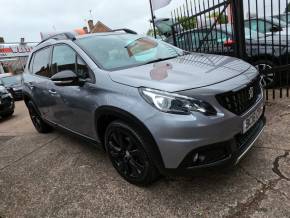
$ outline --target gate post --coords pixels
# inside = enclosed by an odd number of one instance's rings
[[[246,47],[245,34],[244,15],[244,11],[243,0],[232,0],[232,7],[233,27],[233,32],[235,44],[235,53],[236,57],[243,59],[247,58],[246,57]]]
[[[177,46],[176,33],[175,29],[175,25],[174,23],[171,27],[172,35],[173,45],[176,46]]]

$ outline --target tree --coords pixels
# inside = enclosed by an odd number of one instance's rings
[[[178,18],[178,21],[182,26],[184,30],[188,30],[196,28],[197,22],[197,21],[196,17],[180,17],[182,18]]]
[[[228,22],[228,16],[224,14],[219,14],[218,12],[214,12],[208,17],[213,18],[218,20],[216,21],[220,24],[227,24]]]
[[[285,10],[285,13],[289,13],[290,11],[290,4],[289,2]]]
[[[146,35],[149,36],[154,37],[154,33],[153,28],[151,28],[147,31]],[[159,33],[159,32],[157,28],[156,29],[156,34],[158,37]]]

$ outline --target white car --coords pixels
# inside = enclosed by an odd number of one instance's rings
[[[245,27],[257,32],[269,35],[272,35],[272,33],[284,35],[284,36],[289,35],[290,31],[290,28],[287,28],[287,23],[282,20],[280,20],[276,18],[267,17],[265,18],[252,18],[248,20],[245,20]]]

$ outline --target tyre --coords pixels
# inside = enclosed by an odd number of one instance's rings
[[[130,183],[135,185],[142,186],[148,186],[158,179],[159,174],[157,169],[150,158],[146,149],[146,137],[139,131],[138,131],[130,125],[127,124],[122,121],[115,121],[108,125],[105,135],[105,146],[111,161],[114,167],[121,176]]]
[[[32,101],[29,101],[27,104],[28,109],[29,111],[30,117],[35,128],[39,133],[48,133],[52,131],[53,130],[51,126],[50,126],[44,122],[35,106]]]
[[[263,84],[265,87],[269,87],[274,86],[276,81],[276,77],[275,72],[271,72],[272,71],[271,70],[275,65],[272,61],[268,60],[259,60],[253,64],[262,76],[263,78]],[[266,71],[271,71],[269,72]]]
[[[14,110],[6,114],[4,114],[3,113],[2,118],[7,118],[12,116],[14,112]]]

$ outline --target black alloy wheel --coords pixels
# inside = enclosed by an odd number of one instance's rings
[[[269,87],[273,85],[274,85],[275,81],[275,73],[270,71],[273,69],[273,63],[269,61],[259,61],[254,64],[255,68],[258,70],[262,77],[262,82],[264,87]]]
[[[106,133],[106,148],[110,158],[114,167],[122,177],[132,184],[144,186],[151,184],[152,182],[156,180],[158,174],[156,169],[154,165],[149,158],[147,153],[144,147],[144,140],[142,139],[142,135],[126,124],[120,121],[115,121],[108,126]]]
[[[35,108],[34,104],[32,102],[28,102],[28,104],[27,105],[30,116],[31,119],[34,126],[39,133],[48,133],[52,131],[52,127],[51,127],[43,121],[40,115],[36,109]]]

